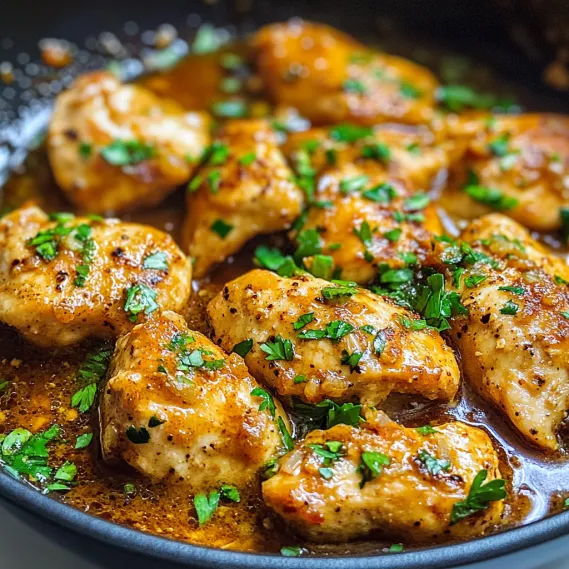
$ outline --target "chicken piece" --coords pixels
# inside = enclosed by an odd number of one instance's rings
[[[244,357],[250,372],[282,396],[296,396],[312,404],[327,398],[337,401],[359,400],[366,405],[378,405],[392,392],[417,394],[429,399],[454,400],[459,384],[459,371],[453,352],[434,329],[412,330],[416,316],[410,312],[350,283],[336,284],[306,276],[290,279],[282,278],[268,271],[254,270],[232,281],[209,303],[207,310],[217,344],[229,352],[238,344],[249,342],[252,347]]]
[[[472,221],[462,232],[461,238],[468,243],[485,242],[491,251],[501,257],[512,254],[514,248],[513,254],[520,260],[525,259],[539,267],[553,278],[560,277],[564,280],[569,281],[569,266],[565,260],[557,256],[548,248],[533,238],[527,229],[507,216],[497,213],[492,213]]]
[[[178,248],[170,236],[154,228],[102,218],[76,218],[70,214],[47,214],[33,205],[28,204],[0,219],[0,321],[16,328],[28,341],[45,348],[65,347],[79,342],[88,337],[113,338],[130,330],[135,322],[158,308],[180,310],[188,300],[191,290],[191,263]]]
[[[109,376],[100,405],[101,443],[103,457],[107,460],[119,457],[155,482],[165,480],[186,485],[196,491],[228,484],[244,487],[264,464],[280,450],[283,445],[277,419],[288,429],[288,422],[278,402],[263,406],[269,396],[250,375],[241,357],[235,354],[228,356],[201,333],[189,330],[183,318],[172,312],[165,312],[144,322],[119,339],[110,365]]]
[[[443,172],[457,157],[461,150],[454,140],[450,140],[424,126],[384,124],[372,128],[349,125],[339,125],[328,129],[316,128],[290,135],[283,145],[283,152],[295,166],[309,165],[315,176],[331,165],[342,166],[349,164],[375,164],[377,170],[387,173],[390,178],[403,180],[414,189],[425,191],[430,189],[438,174]]]
[[[435,103],[434,92],[439,83],[429,70],[406,59],[373,51],[346,34],[322,24],[292,20],[286,23],[270,25],[261,29],[252,39],[253,56],[259,73],[270,96],[276,103],[296,107],[300,113],[316,124],[336,123],[346,121],[367,125],[391,121],[412,124],[428,122],[432,116]]]
[[[358,428],[346,425],[337,425],[326,431],[313,431],[289,453],[278,461],[278,473],[263,483],[262,489],[264,501],[300,533],[315,542],[342,542],[374,534],[411,543],[429,543],[440,538],[476,536],[490,532],[501,520],[504,491],[493,492],[493,501],[484,503],[488,508],[457,521],[457,514],[461,511],[460,502],[465,500],[476,476],[482,471],[487,471],[486,485],[490,482],[502,488],[498,457],[490,439],[483,430],[458,422],[452,422],[436,427],[436,432],[424,435],[415,429],[405,428],[389,420],[383,412],[368,415],[368,421]]]
[[[120,212],[137,207],[157,204],[174,189],[188,180],[195,169],[195,158],[199,157],[209,142],[209,122],[204,114],[187,112],[175,102],[160,98],[142,87],[130,84],[124,85],[111,73],[100,71],[80,76],[70,88],[57,97],[49,129],[47,143],[49,159],[56,180],[70,201],[83,211],[100,212]]]
[[[184,229],[184,242],[195,262],[194,269],[197,277],[203,277],[212,266],[238,251],[245,243],[256,235],[274,232],[289,228],[293,221],[300,215],[303,205],[303,193],[291,180],[292,174],[277,146],[275,133],[264,120],[236,120],[227,123],[217,139],[209,150],[206,165],[190,183],[188,195],[188,213]]]
[[[290,234],[299,246],[296,257],[308,257],[322,253],[332,258],[336,272],[343,279],[365,284],[374,280],[378,275],[378,267],[394,269],[405,267],[409,263],[422,262],[430,251],[433,234],[440,234],[443,230],[435,208],[426,193],[414,193],[403,181],[389,176],[389,168],[380,161],[355,155],[352,160],[341,159],[338,164],[323,169],[318,177],[299,181],[305,185],[314,185],[314,198],[301,227]],[[312,262],[309,258],[303,263],[310,268]],[[297,166],[299,172],[306,171]]]
[[[465,153],[451,171],[448,190],[441,203],[450,213],[460,217],[471,219],[494,210],[501,211],[532,230],[551,231],[561,227],[560,208],[569,206],[569,119],[563,116],[536,114],[529,114],[520,116],[457,118],[449,119],[449,132],[461,145],[461,139],[467,141]]]
[[[515,427],[529,442],[546,449],[558,449],[556,430],[569,408],[569,366],[566,355],[569,345],[569,289],[560,276],[550,276],[557,262],[546,258],[546,253],[540,252],[539,247],[526,237],[519,240],[520,228],[512,232],[497,214],[480,219],[464,231],[464,235],[471,247],[468,253],[469,261],[462,275],[453,274],[454,290],[460,294],[462,304],[468,309],[468,314],[453,317],[450,333],[460,353],[465,377],[483,397],[501,409]]]

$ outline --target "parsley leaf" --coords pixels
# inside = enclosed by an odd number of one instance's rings
[[[167,255],[164,251],[159,251],[144,258],[143,263],[143,268],[153,270],[168,270],[168,260]]]
[[[265,390],[259,387],[257,387],[251,391],[250,395],[256,397],[263,399],[262,403],[259,406],[259,411],[268,410],[272,418],[275,418],[276,408],[273,397]]]
[[[244,358],[251,350],[254,342],[253,339],[247,339],[233,346],[232,352],[236,353]]]
[[[150,439],[150,435],[148,431],[145,427],[141,427],[138,429],[132,425],[127,428],[126,433],[127,438],[134,444],[143,444],[148,443]]]
[[[209,496],[204,493],[200,493],[195,496],[193,501],[197,516],[199,525],[202,526],[210,520],[215,512],[219,504],[220,496],[219,491],[210,491]]]
[[[335,141],[351,143],[370,136],[373,132],[372,128],[350,124],[340,124],[333,127],[329,130],[330,137]]]
[[[473,199],[478,202],[485,204],[497,210],[503,211],[513,209],[519,204],[519,200],[513,197],[505,195],[502,191],[495,188],[490,188],[477,185],[469,185],[464,187],[464,191]]]
[[[293,450],[294,446],[294,442],[282,417],[278,415],[277,420],[277,425],[278,425],[284,447],[287,452]]]
[[[451,515],[451,526],[479,511],[487,509],[490,502],[505,499],[507,495],[505,489],[505,480],[501,479],[496,479],[491,481],[486,484],[483,484],[487,477],[487,470],[480,470],[473,481],[466,499],[454,503]]]
[[[113,141],[108,145],[102,148],[100,152],[105,161],[114,166],[121,166],[134,165],[149,159],[155,156],[155,150],[153,146],[134,140],[125,141],[117,139]]]
[[[225,221],[221,219],[217,219],[210,225],[210,230],[216,233],[220,238],[224,239],[234,228],[234,226],[225,222]]]
[[[423,463],[426,467],[429,473],[435,476],[439,474],[444,471],[446,472],[450,470],[451,466],[451,462],[448,460],[442,460],[438,459],[431,455],[425,450],[419,450],[418,457],[419,461]]]
[[[307,419],[314,421],[328,429],[338,424],[345,424],[358,427],[362,419],[361,414],[362,406],[351,403],[346,403],[339,405],[328,399],[327,399],[315,405],[308,404],[298,401],[294,405],[295,412]]]
[[[130,313],[129,319],[132,323],[136,321],[138,314],[143,313],[147,315],[153,312],[159,308],[157,301],[156,303],[157,292],[153,289],[143,283],[139,283],[130,287],[127,291],[124,307],[125,312]]]
[[[291,340],[277,336],[274,341],[275,342],[268,341],[260,345],[261,350],[267,354],[265,359],[268,361],[274,361],[279,360],[292,361],[294,357],[294,347]]]
[[[78,436],[76,440],[75,449],[82,449],[88,447],[91,442],[93,438],[93,433],[86,433]]]
[[[518,305],[514,302],[510,300],[508,300],[504,306],[500,309],[500,313],[506,315],[515,315],[518,313],[519,309],[519,305]]]
[[[301,329],[308,324],[314,320],[314,312],[310,312],[302,315],[293,323],[293,327],[295,331]]]
[[[424,425],[426,426],[417,427],[416,430],[420,435],[426,436],[432,434],[438,433],[438,431],[430,425]]]
[[[358,472],[362,475],[362,479],[360,483],[360,488],[363,488],[367,482],[373,480],[381,475],[384,466],[388,466],[390,463],[390,458],[383,453],[372,451],[364,451],[361,455],[361,461],[357,469]]]
[[[382,183],[362,193],[362,196],[367,199],[374,202],[387,204],[391,202],[396,196],[397,198],[397,193],[393,186],[387,183]]]

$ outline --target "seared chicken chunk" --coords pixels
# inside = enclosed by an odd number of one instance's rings
[[[569,348],[569,290],[563,277],[557,273],[556,265],[563,269],[562,264],[547,255],[520,227],[514,231],[497,214],[476,220],[463,234],[472,249],[465,250],[469,260],[462,274],[455,272],[452,281],[468,313],[452,319],[451,334],[461,354],[465,377],[478,390],[481,395],[501,409],[520,433],[533,444],[550,449],[557,449],[556,430],[569,408],[569,366],[566,355]]]
[[[370,165],[375,163],[377,170],[387,173],[390,178],[403,180],[414,189],[425,191],[429,190],[435,177],[449,166],[457,158],[460,147],[452,140],[447,140],[445,136],[433,131],[425,126],[415,126],[396,124],[384,124],[373,127],[364,127],[353,125],[339,125],[328,128],[313,128],[309,130],[291,134],[283,144],[283,152],[296,167],[308,166],[315,176],[331,165],[344,166],[349,163]]]
[[[368,405],[380,404],[391,392],[418,394],[429,399],[454,400],[459,383],[459,372],[454,355],[437,332],[431,329],[412,330],[415,317],[412,313],[350,283],[336,284],[306,276],[290,279],[282,278],[268,271],[254,270],[230,282],[209,304],[207,309],[216,342],[228,352],[244,342],[250,344],[245,360],[252,374],[283,396],[296,396],[312,404],[327,398],[338,401],[359,400]]]
[[[74,344],[88,337],[113,338],[131,329],[134,323],[158,308],[180,310],[185,304],[191,292],[191,264],[178,248],[170,236],[154,228],[102,218],[76,218],[70,214],[53,214],[49,216],[33,205],[27,205],[0,219],[0,321],[14,327],[29,341],[42,347],[62,347]]]
[[[346,121],[367,125],[390,121],[414,124],[427,122],[431,118],[435,102],[434,92],[438,84],[432,73],[425,68],[405,59],[373,51],[344,33],[322,24],[293,20],[286,23],[270,25],[260,30],[251,41],[255,63],[270,97],[277,103],[297,108],[303,116],[318,124],[334,123]]]
[[[219,136],[210,148],[206,156],[207,164],[190,183],[188,195],[188,214],[184,227],[185,241],[191,256],[195,259],[195,274],[199,277],[205,275],[211,266],[223,260],[240,249],[247,241],[256,235],[275,232],[288,228],[301,212],[303,204],[303,193],[291,180],[292,174],[278,148],[275,133],[264,120],[235,120],[226,124]]]
[[[422,434],[415,429],[405,428],[391,421],[381,412],[368,415],[368,421],[359,428],[341,424],[324,431],[313,431],[289,453],[279,460],[277,474],[262,484],[264,501],[301,534],[315,542],[339,542],[368,536],[372,532],[381,536],[411,543],[423,543],[450,535],[465,537],[487,533],[500,521],[504,495],[497,454],[488,435],[480,429],[458,422],[452,422],[439,426],[429,434]],[[466,499],[476,477],[482,470],[486,472],[486,482],[498,487],[491,502],[484,502],[481,510],[467,517],[461,517],[461,503]]]
[[[187,112],[175,102],[159,98],[151,92],[137,85],[123,84],[110,73],[100,71],[81,76],[57,98],[49,128],[47,143],[49,159],[56,179],[70,201],[83,211],[96,212],[118,212],[137,207],[156,204],[179,185],[187,181],[195,168],[194,162],[201,154],[209,142],[209,124],[204,114]]]
[[[560,208],[569,206],[569,121],[566,117],[551,115],[530,114],[518,116],[449,119],[449,132],[461,145],[466,140],[466,151],[452,170],[448,190],[442,205],[455,215],[471,219],[494,210],[501,211],[531,229],[539,231],[553,231],[561,226]]]
[[[432,178],[446,162],[446,153],[440,148],[425,148],[415,163],[407,147],[410,137],[402,134],[383,137],[384,130],[377,129],[375,135],[353,144],[334,143],[332,139],[321,136],[323,131],[312,131],[295,136],[287,145],[300,182],[312,197],[302,228],[292,233],[303,255],[308,256],[321,253],[332,257],[336,273],[344,279],[364,284],[372,281],[378,276],[378,267],[393,269],[402,268],[409,263],[422,262],[431,249],[432,236],[443,231],[435,208],[426,193],[413,191],[412,187],[422,182],[427,189]],[[333,151],[333,165],[322,164]],[[311,259],[303,261],[310,269]],[[307,250],[305,242],[312,243]],[[392,140],[389,145],[383,140]]]
[[[262,406],[268,396],[250,375],[241,357],[235,354],[228,356],[202,334],[189,330],[182,317],[171,312],[166,312],[137,326],[117,342],[100,408],[102,453],[105,459],[121,458],[155,482],[163,480],[184,484],[196,491],[228,484],[244,487],[266,462],[278,452],[282,445],[277,419],[288,429],[288,424],[278,403]]]

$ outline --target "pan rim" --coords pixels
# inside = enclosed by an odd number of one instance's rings
[[[201,546],[157,536],[137,530],[94,516],[51,498],[4,473],[0,473],[0,496],[31,513],[38,514],[47,521],[71,531],[122,550],[157,560],[173,562],[190,567],[222,567],[226,569],[402,569],[435,569],[454,568],[474,563],[492,560],[546,543],[569,533],[569,512],[564,512],[492,535],[459,543],[420,549],[389,555],[362,556],[306,557],[287,558],[276,554],[250,553]]]

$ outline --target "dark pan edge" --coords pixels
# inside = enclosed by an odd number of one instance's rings
[[[389,555],[366,557],[331,557],[285,558],[280,556],[245,553],[197,546],[144,533],[95,517],[52,499],[2,473],[0,477],[0,494],[15,504],[56,524],[106,544],[134,553],[156,559],[178,563],[192,567],[219,567],[225,569],[393,569],[441,569],[475,563],[493,559],[501,566],[503,561],[497,558],[552,541],[569,533],[569,512],[563,513],[491,536],[458,544]],[[540,564],[548,561],[541,550],[539,556]],[[560,548],[555,548],[560,558],[565,552]],[[565,548],[569,549],[569,539]]]

